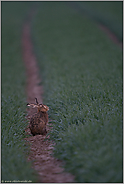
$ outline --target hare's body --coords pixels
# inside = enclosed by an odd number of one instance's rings
[[[45,119],[45,117],[42,119],[42,114],[39,112],[35,114],[31,117],[30,122],[29,129],[30,127],[31,132],[33,135],[40,134],[46,134],[47,132],[46,127],[46,123],[43,119]]]
[[[39,105],[36,98],[36,101],[37,105],[33,104],[28,104],[28,106],[32,106],[33,108],[36,107],[38,108],[38,112],[33,115],[30,120],[29,128],[30,128],[32,134],[35,135],[40,134],[45,135],[47,133],[46,126],[48,122],[48,116],[47,112],[49,109],[46,105],[40,104]]]

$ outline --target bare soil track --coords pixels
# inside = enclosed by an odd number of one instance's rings
[[[52,151],[54,147],[53,148],[54,143],[52,141],[44,140],[46,136],[41,135],[37,135],[35,136],[31,136],[27,138],[24,139],[29,142],[30,146],[30,153],[28,159],[34,161],[32,166],[37,172],[39,176],[38,181],[38,182],[47,183],[63,183],[74,182],[74,176],[69,173],[64,172],[64,169],[60,166],[62,166],[62,162],[51,156]],[[27,102],[32,103],[34,103],[35,99],[35,97],[38,99],[39,103],[42,103],[42,99],[43,91],[42,87],[39,85],[40,79],[38,75],[38,68],[35,55],[33,51],[33,47],[30,34],[30,21],[28,21],[28,22],[24,24],[22,36],[22,38],[23,58],[26,70],[27,80],[26,92],[27,94]],[[28,119],[35,111],[35,109],[28,108]],[[27,126],[26,133],[31,134],[29,129]],[[49,125],[46,130],[50,131]],[[31,16],[33,15],[32,13]]]
[[[97,21],[96,22],[101,30],[106,33],[107,37],[108,35],[108,38],[112,40],[114,44],[117,44],[122,50],[123,46],[123,41],[119,41],[119,40],[115,34],[114,33],[113,34],[111,30],[104,25],[100,23]],[[69,4],[70,6],[75,9],[85,17],[88,17],[92,19],[91,20],[95,19],[93,18],[91,18],[91,16],[82,9],[77,3],[78,2],[73,2],[75,1],[71,2],[71,4],[69,1]]]
[[[110,39],[115,43],[113,44],[117,44],[122,50],[123,44],[123,43],[119,41],[117,37],[116,38],[115,34],[112,33],[108,28],[103,25],[99,25],[99,28],[107,34]]]

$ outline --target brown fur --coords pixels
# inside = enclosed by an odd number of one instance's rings
[[[30,128],[32,134],[35,135],[40,134],[45,135],[47,133],[46,126],[48,122],[48,116],[47,112],[49,109],[49,107],[45,105],[41,104],[38,104],[37,98],[36,101],[37,105],[35,104],[29,104],[29,103],[26,105],[33,107],[33,108],[37,107],[38,111],[38,112],[33,115],[30,120],[29,128]]]

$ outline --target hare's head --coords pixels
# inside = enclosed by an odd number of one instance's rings
[[[37,108],[38,110],[38,112],[47,112],[49,109],[49,107],[43,104],[39,104],[37,100],[37,98],[35,98],[36,102],[36,104],[32,104],[28,103],[27,106],[29,106],[33,108]]]

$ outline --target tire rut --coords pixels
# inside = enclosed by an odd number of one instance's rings
[[[69,173],[65,172],[63,168],[62,167],[63,163],[59,160],[50,155],[54,152],[53,151],[55,143],[54,142],[49,140],[45,140],[46,136],[41,135],[37,135],[35,136],[31,136],[25,139],[30,145],[30,152],[28,158],[29,161],[33,161],[33,163],[32,167],[37,171],[38,175],[38,182],[49,183],[70,183],[74,182],[74,176]],[[40,83],[39,72],[37,64],[36,57],[33,50],[33,46],[30,33],[31,29],[30,25],[32,17],[34,16],[34,12],[31,12],[31,13],[28,20],[24,25],[22,33],[22,41],[23,59],[26,71],[26,78],[27,76],[26,82],[26,86],[27,102],[32,103],[34,103],[35,97],[38,99],[39,103],[42,103],[43,101],[42,97],[43,93],[43,88],[38,84]],[[28,109],[28,114],[27,118],[29,119],[32,114],[35,113],[35,109]],[[29,128],[28,126],[26,129],[26,133],[31,135]],[[49,124],[46,130],[50,131]]]

